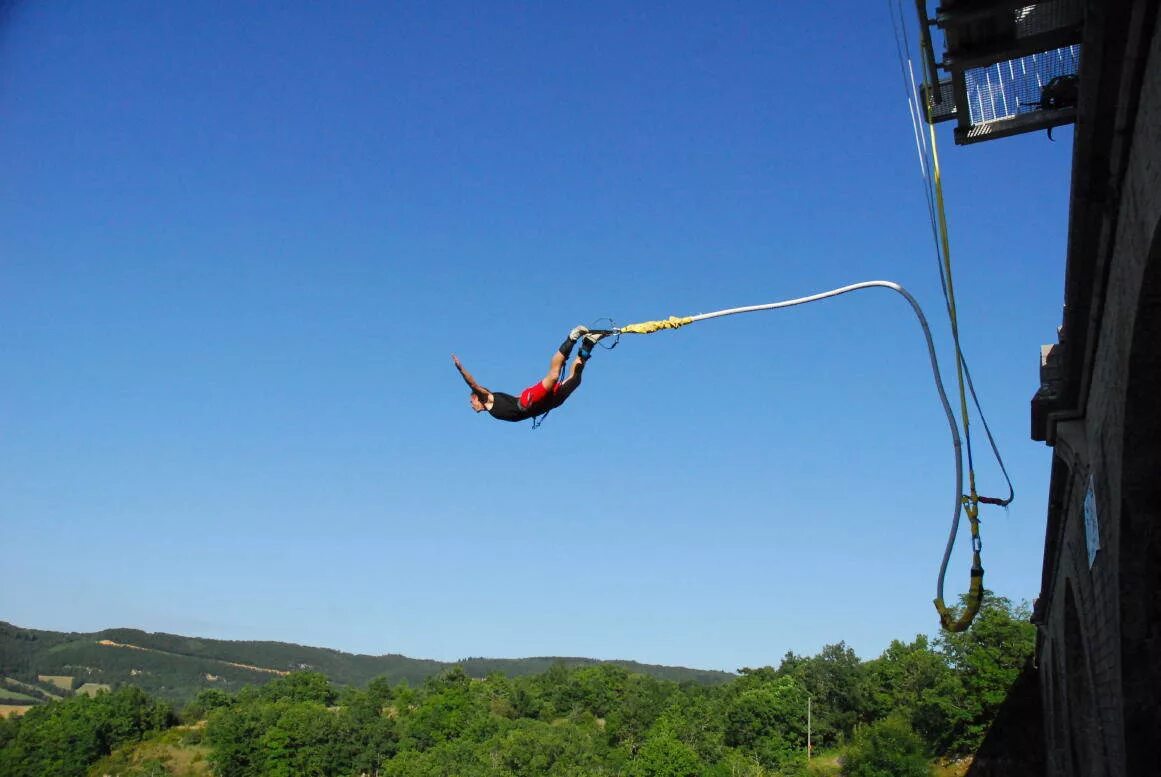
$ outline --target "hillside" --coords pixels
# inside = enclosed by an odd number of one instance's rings
[[[308,669],[321,672],[336,684],[360,687],[381,676],[393,684],[405,681],[414,685],[455,665],[451,663],[411,658],[396,654],[374,656],[345,653],[337,650],[271,641],[225,641],[119,628],[90,633],[61,632],[27,629],[0,621],[0,675],[13,692],[31,685],[51,691],[60,689],[61,678],[73,678],[71,689],[77,691],[84,684],[131,684],[161,698],[183,703],[207,687],[235,691],[246,685],[258,685],[289,672]],[[457,662],[469,676],[481,678],[493,673],[517,676],[539,674],[558,662],[570,667],[606,663],[592,659],[567,657],[537,657],[517,659],[470,658]],[[630,661],[610,661],[630,671],[672,681],[717,684],[734,676],[724,672],[642,664]]]

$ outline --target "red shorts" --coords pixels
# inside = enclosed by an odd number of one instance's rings
[[[530,386],[522,391],[519,398],[519,404],[522,409],[543,412],[551,409],[558,405],[556,401],[560,383],[554,383],[551,389],[545,389],[542,381]]]

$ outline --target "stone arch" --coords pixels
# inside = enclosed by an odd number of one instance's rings
[[[1119,534],[1119,600],[1121,612],[1121,667],[1127,774],[1161,774],[1161,749],[1157,748],[1157,733],[1161,731],[1161,666],[1156,657],[1161,654],[1161,398],[1161,221],[1154,230],[1135,313],[1126,384],[1122,448],[1121,523]]]
[[[1065,616],[1063,662],[1066,704],[1067,708],[1070,775],[1077,777],[1096,777],[1104,774],[1104,760],[1099,755],[1100,730],[1090,674],[1089,659],[1085,644],[1078,607],[1072,581],[1068,579],[1065,586]]]

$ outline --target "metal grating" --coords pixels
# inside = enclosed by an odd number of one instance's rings
[[[952,81],[949,77],[940,81],[936,90],[929,96],[926,84],[919,84],[920,100],[920,105],[926,106],[927,113],[926,117],[930,124],[953,119],[956,115],[956,108]]]
[[[1026,38],[1066,27],[1080,25],[1083,19],[1083,9],[1080,0],[1052,0],[1043,2],[1017,9],[1014,14],[1016,38]]]
[[[950,78],[939,80],[938,94],[920,94],[930,107],[929,122],[956,119],[955,142],[970,143],[1058,126],[1075,120],[1079,81],[1080,52],[1086,4],[1084,0],[941,0],[933,20],[926,15],[927,0],[916,0],[926,46],[925,81],[931,83],[941,68]],[[930,31],[933,27],[943,31],[944,53],[942,62],[935,60]],[[954,107],[943,105],[950,85]]]
[[[1022,114],[1062,107],[1053,103],[1053,92],[1044,90],[1053,80],[1076,76],[1079,69],[1080,45],[1070,45],[1050,51],[1029,55],[983,67],[966,70],[964,74],[970,123],[974,126],[1012,118]],[[1063,81],[1057,80],[1056,84],[1061,85]]]

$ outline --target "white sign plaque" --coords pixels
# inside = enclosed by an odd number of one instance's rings
[[[1084,501],[1084,513],[1085,533],[1089,567],[1093,566],[1097,552],[1100,548],[1098,511],[1096,502],[1093,476],[1090,474]]]

